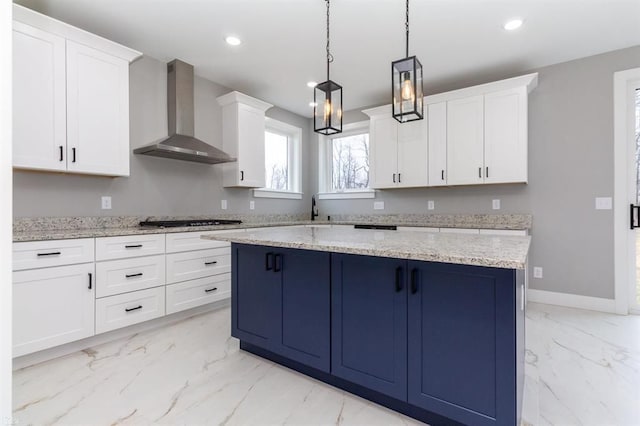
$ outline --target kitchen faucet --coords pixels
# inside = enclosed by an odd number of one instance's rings
[[[316,205],[316,203],[315,196],[312,196],[311,218],[312,221],[316,220],[315,219],[315,217],[319,216],[318,209]]]

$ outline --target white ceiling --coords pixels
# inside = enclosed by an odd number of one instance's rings
[[[308,106],[313,94],[306,81],[325,81],[325,2],[321,0],[17,0],[23,5],[141,51],[145,54],[163,61],[178,58],[195,65],[196,74],[305,116],[311,116],[313,110]],[[423,64],[426,94],[443,91],[516,75],[534,68],[640,44],[640,0],[413,0],[411,4],[411,39],[410,54],[416,54]],[[344,86],[344,110],[389,102],[391,61],[404,57],[404,0],[333,0],[331,4],[332,50],[335,60],[331,70],[331,79]],[[525,21],[522,28],[514,32],[506,32],[501,25],[511,17],[521,17]],[[229,34],[237,35],[244,41],[241,46],[231,47],[222,40]]]

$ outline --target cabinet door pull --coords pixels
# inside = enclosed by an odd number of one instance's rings
[[[444,174],[444,170],[441,170],[441,180],[445,181],[443,180],[445,180]]]
[[[125,277],[128,278],[143,276],[143,275],[142,271],[141,273],[130,274],[126,274]]]
[[[59,251],[54,252],[38,253],[37,254],[38,257],[53,256],[61,255],[61,252]]]
[[[88,273],[88,281],[89,279],[88,289],[92,290],[92,273]]]
[[[217,264],[217,261],[211,261],[207,262],[204,262],[204,265],[207,266]]]
[[[136,306],[138,307],[130,308],[125,308],[125,311],[128,312],[134,311],[142,308],[144,306],[140,305]]]
[[[402,267],[397,267],[395,273],[395,288],[396,292],[398,292],[402,291],[403,287],[402,282]]]
[[[412,294],[416,294],[418,290],[418,281],[417,283],[418,276],[418,270],[419,269],[415,268],[411,270],[411,292]]]
[[[244,171],[240,171],[241,175],[241,176],[240,180],[243,181],[244,181]]]
[[[401,173],[398,173],[398,183],[401,183]]]
[[[75,163],[76,161],[76,149],[74,146],[72,149],[72,162]]]
[[[486,170],[485,177],[488,178],[489,176],[489,168],[487,165]]]
[[[478,172],[479,178],[482,178],[482,170],[480,166],[478,169]]]
[[[204,291],[207,293],[217,290],[217,287],[214,287],[210,289],[205,289]]]
[[[141,244],[137,244],[133,245],[125,245],[126,250],[127,249],[134,248],[141,248],[144,246]]]
[[[59,147],[59,161],[62,162],[64,158],[63,157],[63,147],[61,144]]]
[[[265,258],[265,268],[268,272],[269,271],[273,269],[273,253],[271,252],[267,252]]]
[[[396,175],[394,172],[393,177],[393,183],[396,183]]]
[[[273,267],[274,272],[280,272],[282,267],[282,255],[280,254],[275,254],[274,259],[274,269]]]

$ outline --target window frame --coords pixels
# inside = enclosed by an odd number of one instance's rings
[[[342,138],[355,135],[367,133],[370,138],[370,130],[369,121],[362,121],[345,125],[344,124],[342,133],[331,135],[319,135],[318,140],[319,154],[318,193],[318,199],[354,199],[375,198],[375,189],[371,188],[361,189],[353,189],[334,191],[332,187],[333,159],[333,139]],[[371,156],[371,139],[369,139],[369,156]]]
[[[301,149],[302,129],[293,125],[271,118],[265,117],[265,134],[268,132],[287,137],[288,186],[290,189],[284,191],[265,187],[254,189],[253,192],[254,197],[259,198],[301,199],[302,199],[301,184]],[[265,179],[266,177],[266,166],[265,168]]]

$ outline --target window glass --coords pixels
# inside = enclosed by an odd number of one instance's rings
[[[289,185],[289,141],[287,136],[281,134],[265,131],[265,157],[266,179],[266,188],[274,190],[286,191],[290,190]]]
[[[369,134],[367,133],[338,137],[331,138],[332,165],[331,178],[332,191],[340,191],[358,189],[365,189],[369,187]]]

